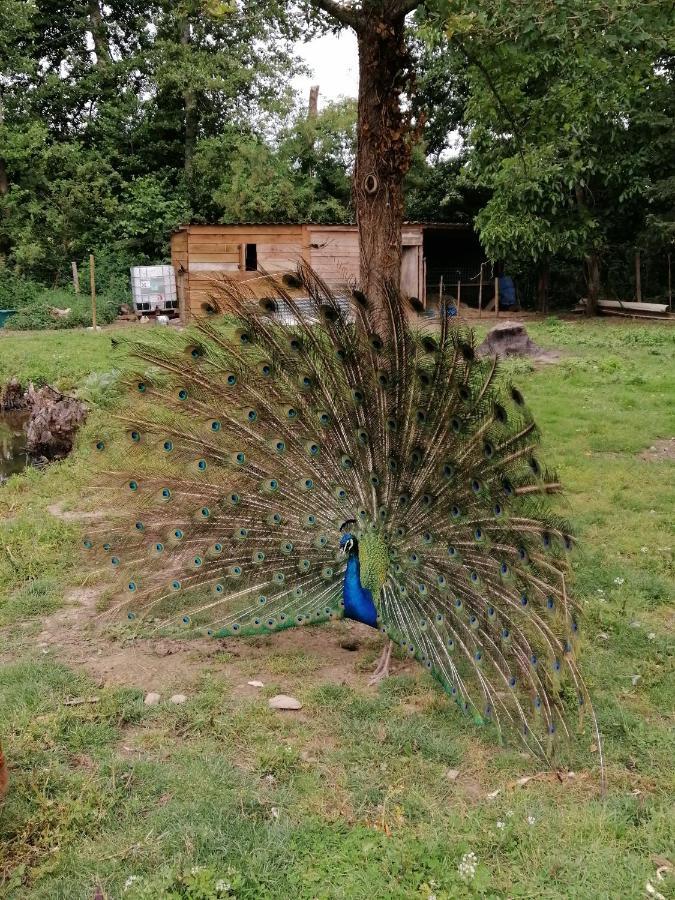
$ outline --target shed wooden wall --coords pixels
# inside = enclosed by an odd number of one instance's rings
[[[359,281],[359,244],[357,226],[289,225],[197,225],[184,226],[172,234],[171,244],[172,262],[177,274],[177,284],[183,321],[204,312],[220,278],[224,275],[243,280],[257,277],[255,272],[245,271],[245,244],[256,244],[258,266],[271,274],[293,270],[301,259],[307,261],[328,284],[334,287]],[[405,266],[405,290],[424,300],[424,282],[421,263],[423,229],[421,225],[405,226],[403,233],[403,246],[414,250],[415,262]]]

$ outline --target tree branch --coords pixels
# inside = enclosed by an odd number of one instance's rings
[[[326,12],[343,25],[347,25],[357,30],[359,22],[358,12],[352,5],[344,6],[335,0],[310,0],[314,5]]]
[[[425,0],[404,0],[397,6],[397,12],[404,16],[411,12],[420,6],[422,6]]]

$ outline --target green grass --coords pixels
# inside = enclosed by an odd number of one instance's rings
[[[673,875],[655,876],[661,859],[673,855],[673,634],[675,481],[672,462],[645,462],[636,454],[655,440],[675,435],[673,329],[551,321],[528,328],[539,344],[564,350],[562,363],[537,369],[519,363],[511,366],[543,431],[544,455],[558,469],[567,488],[565,503],[581,539],[575,558],[575,591],[584,609],[583,661],[605,739],[609,784],[606,798],[599,798],[595,771],[582,754],[574,762],[574,779],[539,778],[519,788],[514,782],[537,767],[513,749],[502,750],[457,715],[422,671],[391,678],[375,694],[366,690],[360,662],[373,648],[354,653],[354,671],[348,684],[322,681],[321,630],[302,651],[278,648],[272,639],[255,645],[271,676],[261,697],[239,696],[234,688],[257,674],[245,642],[228,642],[228,677],[214,675],[208,659],[186,706],[144,707],[140,690],[101,688],[61,663],[55,650],[43,654],[37,638],[41,617],[60,605],[68,588],[86,583],[75,552],[79,527],[44,514],[48,503],[75,504],[92,477],[88,441],[118,401],[115,385],[85,382],[91,372],[106,373],[119,366],[106,334],[44,333],[0,337],[0,380],[12,373],[90,392],[97,399],[78,452],[65,462],[12,479],[0,488],[0,655],[0,729],[12,770],[12,789],[0,811],[0,897],[90,900],[98,883],[110,897],[370,898],[593,898],[644,897],[648,881],[666,898],[675,895]],[[302,716],[272,713],[263,699],[277,689],[299,696],[304,705]],[[465,883],[457,870],[463,854],[473,851],[479,861],[474,878]],[[98,695],[97,704],[63,706],[68,697]],[[460,769],[459,779],[448,779],[447,769]]]

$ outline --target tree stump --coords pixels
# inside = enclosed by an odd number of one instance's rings
[[[502,358],[516,356],[526,357],[541,361],[554,361],[560,358],[560,354],[555,351],[548,351],[541,348],[531,340],[523,323],[514,321],[504,321],[494,326],[488,333],[484,341],[476,350],[478,356],[497,356]]]

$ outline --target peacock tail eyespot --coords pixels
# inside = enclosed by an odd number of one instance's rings
[[[199,459],[197,462],[197,467],[199,471],[205,471],[207,467],[207,461],[203,459]]]
[[[215,433],[219,432],[221,429],[221,422],[217,420],[213,420],[210,424],[211,431]]]
[[[106,552],[110,552],[112,548],[112,544],[105,542],[102,546],[103,550]]]
[[[386,421],[386,427],[388,431],[392,432],[396,432],[398,429],[398,423],[395,417],[389,416]]]
[[[489,605],[487,609],[487,614],[489,619],[494,619],[496,612],[494,606]]]
[[[284,541],[280,546],[281,552],[286,555],[290,555],[293,551],[294,547],[293,543],[289,541]]]
[[[96,450],[101,451],[105,450],[105,442],[101,440],[100,440],[96,442],[95,446]]]
[[[561,669],[561,662],[557,659],[556,658],[553,662],[552,667],[554,671],[559,672]]]
[[[480,492],[482,488],[481,482],[477,479],[473,479],[471,483],[471,488],[474,493],[480,493]]]
[[[553,610],[555,605],[554,597],[548,596],[546,600],[546,605],[549,610]]]
[[[322,411],[318,413],[318,419],[320,424],[325,427],[329,426],[331,423],[331,417],[326,411]]]
[[[160,542],[154,544],[154,549],[158,554],[162,553],[164,549],[164,545]]]
[[[235,506],[239,504],[241,499],[239,494],[233,492],[230,496],[229,498],[230,502],[233,506]]]
[[[218,542],[213,544],[212,551],[214,554],[218,555],[222,553],[223,547],[221,543]]]
[[[369,476],[369,481],[372,487],[377,487],[380,485],[380,480],[379,476],[375,473],[371,473]]]
[[[163,442],[163,448],[166,453],[173,451],[174,446],[172,442],[173,441],[167,440]]]
[[[495,403],[493,410],[495,419],[501,424],[505,424],[508,420],[508,415],[506,410],[500,403]]]
[[[280,525],[282,521],[282,517],[280,513],[276,512],[267,517],[267,523],[272,526],[276,526]]]
[[[193,558],[193,565],[197,568],[201,567],[203,563],[203,559],[201,557],[197,556]]]
[[[422,536],[423,542],[428,545],[429,545],[433,543],[433,536],[431,532],[427,531],[425,531]]]
[[[476,541],[481,541],[483,538],[483,534],[482,529],[478,528],[477,527],[474,531],[474,537]]]
[[[503,509],[501,505],[502,504],[496,503],[493,508],[493,514],[497,517],[501,516],[503,512]]]
[[[455,649],[455,642],[452,638],[448,638],[446,644],[447,648],[451,651]]]
[[[516,684],[517,684],[517,680],[514,676],[510,676],[508,680],[509,687],[514,688],[515,688]]]
[[[84,548],[89,550],[93,548],[93,543],[90,539],[87,539],[83,540],[83,546]]]
[[[459,610],[463,609],[463,602],[461,598],[457,597],[454,602],[455,608]]]
[[[294,337],[289,340],[289,347],[291,351],[295,353],[299,353],[302,349],[302,342],[298,337]]]
[[[313,514],[308,514],[305,518],[305,525],[309,527],[314,527],[316,524],[316,516]]]
[[[240,625],[237,623],[233,623],[231,627],[233,632],[236,632],[240,630]]]
[[[234,462],[238,465],[243,465],[246,461],[246,456],[244,452],[240,451],[234,454]]]
[[[531,470],[533,474],[538,475],[541,473],[541,469],[540,465],[538,461],[535,457],[531,457],[529,461],[529,465]]]
[[[514,489],[512,484],[509,479],[505,478],[502,481],[502,486],[504,493],[508,496],[512,496],[514,493]]]
[[[461,515],[461,510],[457,505],[453,505],[451,508],[451,516],[454,518],[459,518]]]
[[[447,585],[447,580],[444,575],[441,574],[437,576],[437,582],[438,586],[442,588]],[[441,617],[436,619],[438,622],[442,621],[442,614],[437,614]]]
[[[485,442],[483,448],[484,456],[488,459],[492,458],[494,454],[494,448],[493,444],[489,442]]]
[[[137,586],[135,582],[134,581],[130,581],[127,585],[127,590],[131,593],[135,592],[137,588]]]
[[[258,414],[256,410],[250,407],[246,412],[246,419],[252,423],[258,420]]]
[[[244,540],[248,537],[249,533],[248,529],[244,527],[240,527],[235,533],[235,538],[240,540]]]
[[[258,564],[262,564],[265,559],[265,553],[262,551],[256,551],[253,555],[252,559],[253,563]]]
[[[117,567],[120,563],[120,559],[116,556],[112,556],[111,558],[111,562],[112,566]]]
[[[132,480],[128,482],[129,491],[130,490],[133,492],[137,491],[138,487],[138,483],[134,480]]]
[[[551,722],[548,727],[548,730],[549,734],[553,735],[555,733],[556,729],[556,728],[555,724]]]
[[[280,454],[284,453],[286,449],[286,445],[283,440],[279,439],[279,440],[275,441],[274,446],[275,451]]]
[[[138,392],[142,393],[146,392],[147,387],[145,383],[143,382],[138,382],[137,384],[137,388]]]
[[[422,426],[427,423],[427,415],[425,410],[421,409],[417,409],[415,412],[415,420],[418,425]]]
[[[352,401],[353,400],[355,404],[359,405],[363,402],[365,398],[364,394],[362,390],[357,388],[351,390]]]
[[[510,392],[512,400],[516,405],[520,406],[524,406],[524,398],[521,392],[516,388],[512,387]]]
[[[347,471],[352,469],[354,465],[353,459],[349,456],[343,455],[341,458],[340,464],[342,469]]]
[[[221,583],[216,583],[213,588],[214,592],[218,595],[222,594],[224,591],[224,585]]]
[[[368,432],[364,429],[358,429],[356,433],[357,440],[361,446],[366,446],[369,442],[369,436]]]
[[[302,490],[307,491],[312,491],[314,488],[314,483],[313,479],[307,477],[300,480],[300,486]]]
[[[179,591],[181,587],[181,582],[178,580],[173,580],[171,583],[171,589],[175,591]]]
[[[231,387],[236,385],[238,380],[236,375],[233,373],[229,373],[226,377],[226,384]]]
[[[566,550],[568,550],[568,551],[573,549],[573,541],[571,537],[566,535],[563,539],[563,543]]]
[[[162,499],[167,501],[171,499],[171,491],[170,489],[166,487],[162,489],[161,494]]]
[[[313,384],[312,378],[308,375],[304,374],[299,377],[299,382],[301,389],[308,390],[312,388]]]
[[[286,408],[286,418],[289,420],[293,420],[297,418],[298,414],[297,410],[291,406]]]
[[[542,543],[545,549],[549,549],[552,544],[552,540],[550,534],[545,532],[542,536]]]
[[[136,617],[135,613],[134,613],[130,611],[127,614],[127,619],[130,620],[130,621],[135,619]]]
[[[378,353],[382,351],[384,347],[384,343],[381,337],[375,334],[371,334],[369,337],[369,341],[370,345],[374,351]]]
[[[432,380],[429,374],[421,370],[418,374],[418,379],[420,386],[424,389],[431,387]]]
[[[228,571],[230,576],[231,577],[236,579],[240,577],[242,573],[242,569],[239,565],[230,566]]]
[[[466,403],[471,399],[471,393],[469,389],[466,385],[461,385],[458,390],[458,394],[461,400]]]
[[[456,548],[453,546],[448,546],[447,549],[447,553],[449,557],[455,557],[457,553]]]
[[[521,561],[526,561],[528,558],[528,556],[526,548],[522,546],[521,545],[518,549],[518,556]]]
[[[266,378],[270,376],[272,372],[272,366],[268,363],[261,363],[259,370],[262,376]]]
[[[188,398],[188,391],[184,388],[183,388],[178,391],[177,395],[179,400],[182,401],[186,401]]]
[[[520,598],[520,603],[522,607],[526,607],[528,604],[528,599],[527,595],[523,593]]]
[[[420,342],[425,353],[431,354],[436,353],[438,349],[438,345],[435,339],[429,335],[425,335]]]
[[[503,575],[507,575],[509,571],[508,563],[504,562],[503,561],[500,565],[500,573]]]
[[[477,573],[478,572],[472,571],[470,574],[470,579],[473,583],[477,583],[479,581],[479,577]]]
[[[258,598],[258,602],[261,606],[266,604],[268,598],[264,595],[260,595]]]
[[[284,573],[279,571],[274,573],[273,578],[273,582],[278,585],[282,585],[285,581],[285,577]]]
[[[184,536],[184,532],[180,529],[175,529],[173,533],[174,538],[177,540],[181,540]]]
[[[334,572],[333,567],[327,566],[322,569],[322,578],[325,580],[330,580],[333,576]]]
[[[455,434],[459,434],[462,429],[462,424],[460,419],[454,416],[451,420],[451,429]]]
[[[308,454],[312,457],[318,456],[320,451],[320,447],[318,443],[314,442],[308,442],[305,446]]]

